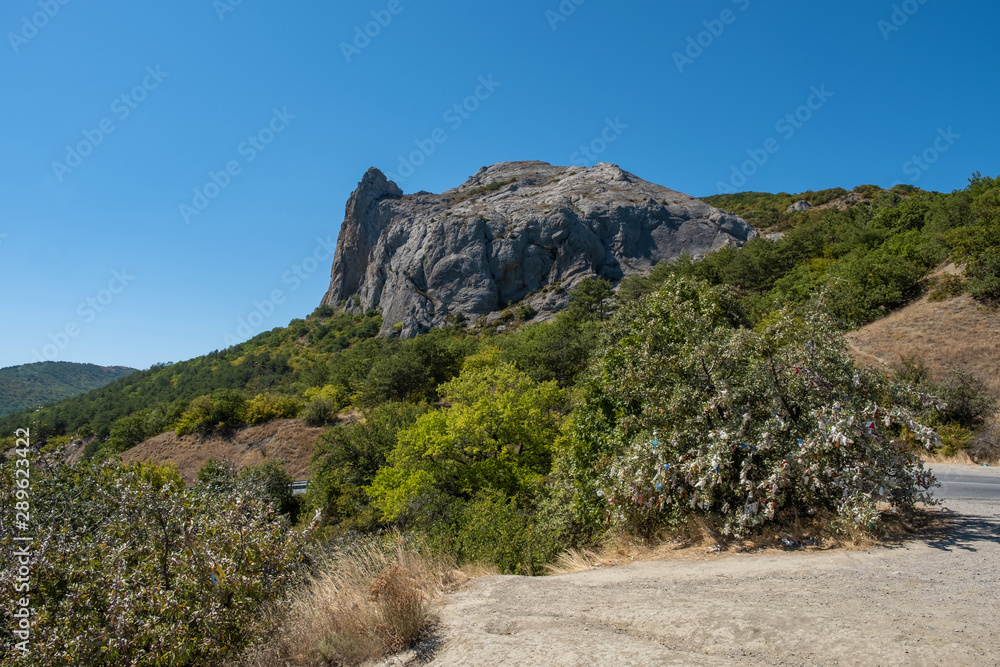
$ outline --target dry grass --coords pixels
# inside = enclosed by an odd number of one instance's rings
[[[233,462],[240,468],[256,465],[268,459],[284,459],[289,475],[298,480],[310,478],[309,463],[318,437],[325,429],[309,426],[302,420],[276,420],[255,426],[247,426],[227,435],[190,434],[178,437],[172,431],[154,437],[125,452],[122,456],[123,462],[152,461],[159,463],[171,461],[177,464],[186,483],[190,485],[196,482],[198,471],[211,458],[218,460],[226,459]]]
[[[915,357],[927,365],[935,381],[944,381],[951,372],[960,371],[968,373],[982,381],[989,394],[1000,402],[1000,312],[983,307],[967,295],[936,302],[924,298],[847,336],[855,358],[859,363],[890,370],[905,358]],[[977,456],[981,461],[1000,458],[1000,412],[991,419],[978,437]],[[939,275],[951,275],[956,269],[949,265],[938,271]],[[958,462],[953,456],[949,461]]]
[[[415,644],[431,623],[430,606],[435,597],[471,579],[467,571],[457,571],[447,559],[429,556],[401,538],[387,539],[367,538],[338,550],[323,563],[318,574],[286,603],[268,612],[266,624],[270,629],[261,645],[249,652],[236,664],[246,667],[276,667],[315,665],[357,665],[408,649]]]
[[[847,336],[858,361],[864,364],[890,368],[906,357],[916,356],[927,364],[937,380],[943,380],[951,371],[963,370],[980,378],[994,397],[1000,399],[1000,313],[984,309],[967,295],[938,302],[923,299]]]
[[[791,514],[780,525],[766,528],[762,533],[742,539],[725,538],[711,523],[700,517],[692,517],[684,527],[661,534],[648,541],[622,533],[611,537],[600,547],[584,550],[570,550],[562,554],[545,570],[548,575],[559,575],[605,567],[612,567],[639,561],[660,560],[698,560],[723,555],[754,554],[770,550],[807,552],[840,549],[854,550],[898,544],[901,540],[924,528],[928,521],[927,512],[920,512],[908,520],[885,508],[883,513],[882,524],[877,535],[861,530],[837,531],[833,515],[807,517]]]

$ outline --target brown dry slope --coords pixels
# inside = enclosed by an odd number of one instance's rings
[[[123,462],[152,461],[160,463],[171,461],[177,464],[186,482],[192,485],[197,479],[198,470],[211,458],[219,460],[226,458],[240,467],[251,466],[268,459],[284,458],[289,474],[295,479],[300,480],[309,478],[308,466],[316,440],[323,429],[307,426],[303,420],[276,420],[261,425],[242,428],[227,436],[208,436],[194,434],[177,437],[172,431],[150,439],[125,452],[122,456]]]
[[[428,657],[431,665],[507,666],[520,665],[818,665],[1000,665],[1000,636],[995,627],[1000,609],[1000,502],[963,500],[948,502],[950,520],[932,533],[890,549],[801,553],[768,552],[755,555],[709,555],[697,561],[664,560],[543,578],[491,576],[476,580],[468,589],[449,596],[441,608],[438,645]],[[390,664],[422,664],[421,658],[403,655]]]
[[[924,361],[934,373],[940,376],[953,369],[971,372],[985,382],[995,397],[1000,398],[1000,312],[988,310],[978,305],[971,297],[963,296],[933,303],[925,298],[847,336],[860,362],[880,366],[893,365],[905,356],[915,355]]]
[[[926,364],[937,380],[942,380],[952,371],[964,371],[980,379],[990,394],[1000,403],[1000,312],[982,307],[970,297],[964,295],[939,302],[932,302],[925,298],[847,336],[859,363],[887,368],[899,363],[901,358],[915,356]],[[994,416],[970,451],[980,460],[998,460],[1000,456],[1000,411]]]

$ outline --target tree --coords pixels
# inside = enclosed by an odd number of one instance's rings
[[[610,323],[598,356],[597,371],[575,416],[576,438],[575,466],[579,474],[581,501],[602,507],[616,521],[643,532],[697,514],[718,518],[723,533],[740,536],[790,512],[831,511],[850,527],[874,528],[879,520],[878,503],[884,502],[905,513],[925,499],[934,479],[906,444],[913,438],[929,446],[937,437],[894,401],[893,390],[879,373],[856,369],[833,322],[818,310],[780,310],[752,330],[740,325],[732,292],[692,279],[674,278],[637,304],[622,309]]]
[[[585,277],[570,294],[570,302],[568,313],[571,318],[577,321],[598,320],[602,321],[608,318],[612,312],[612,298],[614,294],[612,285],[605,277]]]
[[[306,501],[312,507],[321,509],[324,523],[337,525],[344,530],[363,530],[377,526],[379,518],[370,506],[370,498],[364,490],[373,482],[379,469],[386,465],[388,457],[396,445],[398,432],[412,425],[417,417],[428,410],[427,405],[389,402],[367,411],[361,421],[351,424],[335,426],[325,431],[318,442],[310,464],[313,476],[307,492]]]
[[[400,432],[397,445],[389,457],[389,465],[380,469],[368,491],[385,521],[411,522],[421,515],[421,507],[439,508],[453,499],[468,499],[485,489],[498,490],[508,497],[516,496],[549,472],[555,450],[564,439],[561,433],[563,394],[555,382],[538,383],[509,363],[496,361],[499,353],[494,347],[470,358],[460,376],[440,387],[442,398],[450,407],[421,415],[413,426]]]
[[[596,343],[598,326],[596,322],[576,320],[567,313],[559,313],[553,322],[539,323],[498,337],[494,340],[501,350],[501,358],[512,363],[538,383],[555,380],[565,389],[574,383],[578,375],[584,371]]]
[[[946,237],[952,246],[952,256],[955,261],[966,263],[966,275],[970,280],[970,294],[983,301],[995,303],[1000,302],[1000,179],[983,178],[977,174],[970,181],[969,193],[973,193],[972,209],[973,223],[951,231]]]

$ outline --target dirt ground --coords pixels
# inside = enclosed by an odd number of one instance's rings
[[[276,420],[257,426],[244,427],[227,436],[209,436],[193,434],[178,437],[172,432],[163,433],[140,444],[122,454],[122,460],[127,463],[138,461],[173,462],[177,464],[186,483],[193,484],[201,467],[211,458],[219,460],[225,458],[242,467],[255,465],[267,459],[282,458],[286,463],[286,469],[295,480],[309,479],[309,463],[317,439],[324,429],[307,426],[303,420]]]
[[[539,578],[493,576],[475,580],[467,589],[450,595],[438,609],[437,635],[423,644],[420,653],[397,657],[389,664],[474,665],[806,665],[1000,665],[1000,503],[993,501],[947,501],[935,528],[896,547],[865,551],[769,552],[753,555],[705,554],[700,560],[662,560]]]

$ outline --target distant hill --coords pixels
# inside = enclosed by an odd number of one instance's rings
[[[136,369],[118,366],[112,367],[66,362],[42,362],[0,369],[0,416],[35,409],[44,405],[69,398],[104,386],[116,380],[134,373]]]

